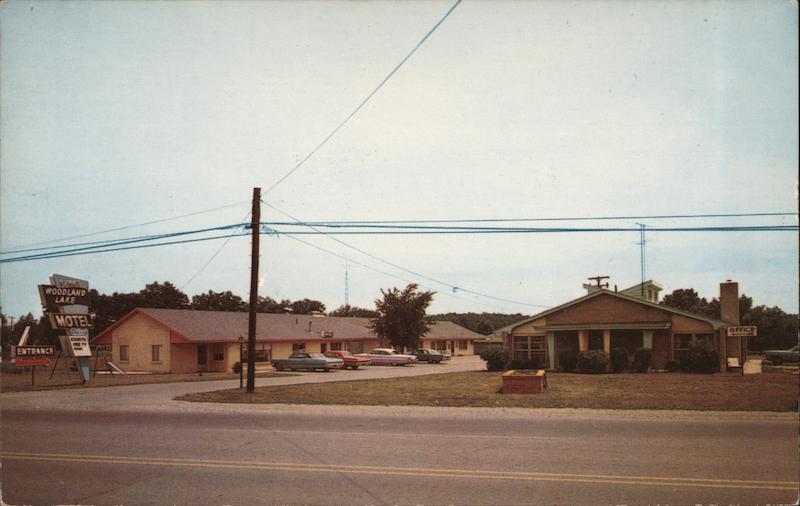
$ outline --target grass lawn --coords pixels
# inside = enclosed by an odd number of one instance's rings
[[[673,373],[584,375],[580,374],[548,373],[548,390],[542,394],[526,395],[504,395],[499,392],[502,383],[501,372],[459,372],[415,377],[264,387],[256,388],[255,403],[339,404],[346,405],[411,405],[436,406],[627,409],[665,409],[743,411],[796,411],[798,407],[798,375],[777,373],[741,376],[722,374],[695,374]],[[248,402],[240,389],[183,395],[178,400],[202,402]]]
[[[50,380],[51,368],[47,367],[37,367],[35,375],[35,387],[31,386],[31,370],[15,373],[4,371],[0,379],[0,391],[5,392],[42,390],[65,388],[77,388],[114,386],[157,383],[169,383],[226,380],[238,379],[240,375],[228,372],[206,372],[201,375],[197,373],[175,374],[143,374],[113,375],[99,374],[83,386],[78,372],[70,370],[66,367],[59,366]],[[256,371],[256,378],[276,376],[277,373],[270,371],[261,372]],[[281,376],[291,375],[282,372]]]

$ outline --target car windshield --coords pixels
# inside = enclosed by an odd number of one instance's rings
[[[309,357],[314,358],[324,358],[324,355],[320,353],[308,353]]]

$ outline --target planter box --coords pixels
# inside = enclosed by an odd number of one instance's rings
[[[544,370],[510,370],[502,375],[503,384],[502,385],[502,394],[535,394],[544,392],[546,388],[546,374]]]

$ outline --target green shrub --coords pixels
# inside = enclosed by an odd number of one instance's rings
[[[577,365],[577,356],[571,351],[564,351],[559,354],[559,364],[562,370],[566,372],[571,372],[575,370]]]
[[[610,358],[613,371],[620,372],[628,369],[629,365],[628,353],[626,348],[622,347],[616,347],[611,350],[611,354]]]
[[[669,372],[674,372],[678,371],[680,367],[679,362],[680,361],[674,360],[668,360],[666,363],[666,370]]]
[[[640,373],[645,373],[649,371],[652,360],[652,350],[648,348],[640,348],[635,351],[633,369]]]
[[[719,371],[720,363],[719,365],[720,358],[719,354],[710,342],[706,341],[695,341],[690,344],[688,349],[682,358],[681,363],[681,369],[686,372],[695,373],[711,373]]]
[[[580,372],[589,373],[601,373],[606,371],[609,361],[609,356],[603,350],[592,350],[578,353],[577,367]]]
[[[479,354],[480,358],[486,361],[487,369],[489,371],[501,371],[505,369],[510,357],[507,349],[503,347],[494,346],[484,350]]]
[[[242,370],[242,366],[241,362],[238,361],[233,364],[232,369],[234,373],[239,374],[241,371]]]

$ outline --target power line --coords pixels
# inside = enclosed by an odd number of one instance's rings
[[[304,224],[313,231],[288,231],[276,230],[272,231],[285,235],[325,235],[329,236],[340,235],[458,235],[481,234],[524,234],[543,233],[547,234],[562,233],[600,233],[623,232],[639,232],[640,227],[598,227],[590,228],[586,227],[574,228],[561,227],[555,228],[499,228],[439,227],[432,229],[424,229],[420,227],[405,227],[401,230],[344,230],[322,231],[310,224]],[[797,225],[768,225],[764,226],[669,227],[648,227],[648,231],[659,232],[797,232],[799,229]]]
[[[285,237],[299,242],[313,248],[331,255],[337,257],[365,268],[392,278],[400,280],[406,283],[416,283],[416,281],[410,280],[356,260],[352,258],[335,252],[291,235],[285,235]],[[436,292],[458,300],[469,300],[462,297],[459,297],[451,293],[445,291],[443,292]],[[420,284],[419,286],[426,289],[435,290],[434,288]]]
[[[263,192],[265,195],[293,174],[297,170],[332,138],[351,118],[355,116],[358,112],[384,85],[402,66],[424,43],[452,12],[460,4],[462,0],[457,0],[444,15],[402,60],[393,69],[363,101],[309,153],[293,168]]]
[[[202,273],[227,245],[231,238],[235,236],[240,227],[236,227],[233,231],[228,237],[216,251],[209,259],[187,282],[182,285],[179,289],[182,290],[192,282],[196,278]],[[246,215],[240,221],[242,222],[241,226],[245,226],[245,222],[250,216],[253,211],[248,211]]]
[[[371,255],[332,236],[337,235],[441,235],[546,233],[592,233],[615,232],[639,232],[640,228],[607,227],[587,228],[513,228],[491,227],[438,227],[434,230],[411,227],[399,230],[350,230],[322,231],[312,225],[299,221],[297,222],[313,230],[289,231],[270,229],[268,233],[288,236],[309,235],[323,235],[363,254]],[[83,247],[60,250],[31,255],[0,259],[0,263],[9,263],[41,259],[151,247],[181,243],[177,241],[140,245],[133,247],[115,248],[121,245],[158,240],[173,237],[241,227],[241,223],[163,234],[107,241],[100,243],[92,242]],[[696,227],[649,227],[648,231],[655,232],[798,232],[798,225],[768,225],[766,226]],[[469,293],[477,293],[430,278],[426,279]],[[375,257],[378,260],[421,277],[425,276]],[[233,237],[237,234],[185,241],[188,242]],[[279,212],[284,213],[273,206],[266,204]]]
[[[184,218],[199,215],[237,206],[249,201],[242,201],[222,206],[186,214],[137,224],[124,226],[88,233],[76,235],[50,240],[20,245],[7,250],[1,250],[0,254],[7,254],[31,251],[36,249],[19,249],[55,243],[62,241],[88,237],[150,225]],[[54,247],[65,247],[63,245]],[[45,250],[50,248],[41,248]]]
[[[231,235],[220,235],[210,237],[158,243],[154,244],[147,244],[117,248],[112,248],[100,250],[83,251],[68,253],[55,252],[48,256],[18,257],[0,260],[0,263],[10,263],[35,260],[41,260],[55,258],[86,255],[91,254],[138,249],[179,244],[200,242],[219,239],[228,239]],[[234,236],[242,236],[249,235],[249,233],[239,233]]]
[[[344,246],[380,262],[423,279],[430,281],[449,288],[455,293],[460,291],[486,298],[504,302],[528,306],[546,308],[546,306],[497,297],[472,290],[463,288],[450,284],[411,270],[389,261],[383,259],[349,244],[326,233],[321,231],[310,225],[306,225],[318,234],[325,235],[331,239]],[[302,224],[302,221],[268,203],[261,201],[267,206],[297,222]],[[302,234],[305,232],[296,232],[282,235],[295,235]],[[381,234],[386,232],[377,232]]]
[[[579,221],[653,219],[684,219],[707,218],[756,217],[798,216],[796,212],[764,212],[761,213],[684,214],[680,215],[643,215],[621,216],[594,216],[572,217],[547,217],[525,218],[477,219],[450,219],[422,220],[363,220],[341,221],[310,221],[302,222],[317,226],[358,225],[415,224],[454,223],[493,223],[539,221]],[[292,222],[273,222],[277,224],[297,224]]]

